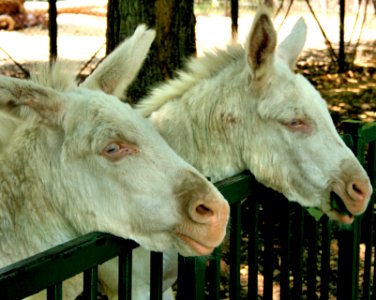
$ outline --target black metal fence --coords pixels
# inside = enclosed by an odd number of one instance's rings
[[[290,203],[280,195],[259,185],[250,173],[242,173],[215,184],[231,205],[231,219],[229,239],[208,258],[187,258],[179,257],[179,267],[177,289],[177,299],[307,299],[374,299],[376,295],[374,228],[374,210],[375,192],[365,214],[355,220],[354,224],[345,228],[341,228],[326,217],[317,218],[295,203]],[[103,233],[93,233],[0,270],[0,299],[14,300],[47,288],[48,292],[48,299],[61,299],[61,281],[84,271],[83,295],[84,299],[96,299],[97,265],[119,255],[119,299],[131,299],[131,265],[132,249],[137,246],[134,242],[123,240]],[[357,122],[347,122],[344,127],[346,131],[343,137],[365,167],[375,188],[376,160],[376,122],[362,126]],[[151,299],[162,299],[162,253],[152,253],[151,258]]]
[[[119,255],[119,299],[130,299],[131,274],[132,250],[137,244],[129,240],[125,240],[103,233],[91,233],[64,244],[4,268],[0,270],[0,298],[10,300],[21,299],[47,288],[47,299],[62,299],[62,281],[80,273],[84,272],[83,293],[84,299],[97,299],[97,291],[98,265]]]

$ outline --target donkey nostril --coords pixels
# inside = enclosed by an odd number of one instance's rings
[[[353,191],[354,191],[358,194],[362,195],[363,193],[362,189],[360,188],[354,183],[352,186]]]
[[[368,182],[364,182],[360,180],[354,180],[354,181],[348,184],[348,194],[353,200],[358,201],[365,202],[363,201],[368,201],[370,197],[372,192],[372,188],[371,188],[369,183]]]
[[[204,216],[212,216],[214,214],[212,210],[206,206],[202,204],[201,204],[196,207],[196,211],[199,215]]]

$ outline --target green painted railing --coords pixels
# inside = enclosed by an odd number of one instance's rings
[[[132,249],[138,246],[135,242],[118,238],[108,234],[100,233],[91,233],[64,244],[11,265],[0,270],[0,300],[12,300],[21,299],[47,288],[48,299],[62,299],[62,281],[71,277],[77,274],[84,273],[84,299],[97,299],[97,289],[92,283],[96,281],[97,275],[97,266],[102,263],[115,257],[119,256],[119,279],[121,283],[119,286],[119,299],[130,299],[131,271],[132,253]]]
[[[224,299],[323,299],[374,299],[376,295],[376,285],[374,236],[375,232],[374,207],[375,193],[365,214],[357,218],[352,226],[345,228],[340,228],[324,216],[318,220],[297,204],[288,202],[285,198],[257,183],[250,173],[242,173],[215,184],[231,205],[231,219],[229,229],[229,239],[208,258],[187,258],[179,257],[179,267],[177,289],[177,300]],[[97,265],[116,256],[120,256],[119,273],[119,299],[131,299],[131,265],[132,249],[137,246],[134,242],[124,240],[102,233],[93,233],[0,270],[0,300],[15,300],[47,288],[49,299],[61,299],[61,282],[65,279],[84,271],[83,299],[96,299]],[[359,160],[365,167],[375,188],[376,175],[376,123],[361,126],[358,122],[345,122],[344,127],[345,132],[343,138],[356,154]],[[151,300],[162,299],[162,253],[151,253]]]

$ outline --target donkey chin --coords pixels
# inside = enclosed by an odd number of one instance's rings
[[[228,215],[222,215],[221,220],[213,224],[209,227],[204,224],[195,225],[193,229],[191,224],[184,224],[176,228],[175,234],[177,238],[176,248],[177,248],[179,253],[184,256],[205,256],[211,254],[218,245],[222,242],[225,237],[226,233],[226,228],[225,224],[227,223]]]
[[[203,256],[210,255],[214,250],[220,243],[215,243],[206,241],[206,242],[199,241],[198,239],[192,238],[192,237],[179,232],[176,233],[176,234],[180,240],[178,248],[179,249],[178,251],[181,255],[186,256]]]

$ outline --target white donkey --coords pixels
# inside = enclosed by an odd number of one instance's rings
[[[354,215],[363,214],[373,189],[365,171],[338,134],[332,121],[325,102],[317,91],[302,75],[293,73],[293,69],[306,37],[306,25],[302,18],[298,21],[289,36],[277,47],[277,35],[267,11],[261,10],[255,17],[245,48],[237,46],[197,59],[193,59],[188,65],[188,70],[179,74],[179,78],[153,90],[150,96],[139,102],[137,109],[144,116],[150,118],[156,128],[177,153],[197,168],[200,172],[216,181],[247,169],[253,173],[258,181],[284,194],[289,200],[298,202],[303,206],[318,207],[331,218],[344,223],[351,223]],[[348,211],[347,216],[331,207],[329,194],[333,191],[340,197]]]
[[[149,119],[173,149],[205,175],[217,181],[247,169],[253,173],[258,181],[284,194],[289,200],[298,202],[303,206],[319,208],[331,218],[343,223],[352,223],[355,215],[362,214],[367,206],[372,190],[367,174],[338,134],[332,121],[325,102],[317,91],[302,75],[293,73],[293,69],[306,40],[306,23],[300,19],[285,40],[277,46],[277,35],[267,10],[262,7],[256,15],[245,46],[229,46],[227,50],[205,55],[201,58],[194,58],[188,63],[186,71],[178,72],[178,78],[154,89],[149,96],[139,102],[136,108],[143,116]],[[336,193],[343,201],[348,213],[339,212],[331,205],[330,192]],[[166,275],[176,272],[176,253],[166,253]],[[106,63],[121,69],[123,60],[121,52],[109,56]],[[148,274],[142,274],[146,291],[138,293],[139,299],[148,299]],[[143,263],[148,264],[147,252],[137,248],[136,257]],[[117,71],[98,67],[97,74]],[[165,289],[175,280],[173,276],[166,279]],[[171,294],[166,292],[165,299],[171,298]]]
[[[227,202],[212,184],[190,165],[177,156],[147,120],[138,115],[130,106],[103,92],[89,89],[93,85],[101,86],[106,92],[113,93],[119,86],[112,85],[112,78],[104,76],[93,78],[78,88],[67,69],[56,68],[52,71],[38,73],[33,82],[0,76],[0,135],[1,139],[0,166],[0,268],[91,231],[100,231],[135,240],[146,249],[160,251],[171,249],[187,256],[208,254],[222,242],[226,231],[229,209]],[[142,25],[121,49],[128,57],[126,68],[121,71],[122,75],[133,79],[145,57],[154,36],[154,31],[147,30]],[[65,292],[66,299],[73,299],[77,291]],[[121,89],[126,87],[126,81],[122,81]]]

